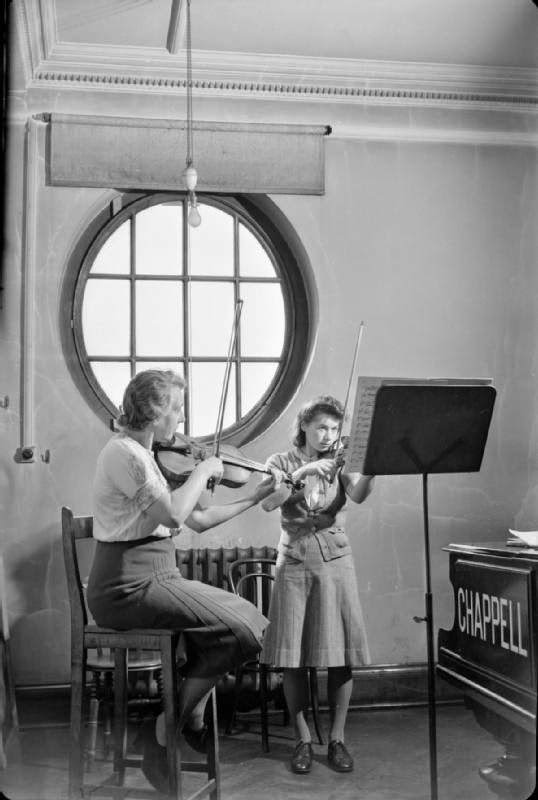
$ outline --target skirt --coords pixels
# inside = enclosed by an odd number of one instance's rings
[[[88,607],[98,625],[121,630],[132,628],[171,628],[181,633],[177,650],[177,662],[183,677],[214,677],[222,675],[257,655],[261,649],[261,640],[267,620],[254,605],[230,592],[196,581],[184,578],[176,565],[174,544],[171,538],[149,538],[125,542],[97,543],[87,590]]]
[[[269,612],[269,622],[260,659],[263,663],[282,668],[359,666],[370,662],[363,618],[359,600],[353,557],[350,547],[342,548],[344,555],[332,557],[321,543],[322,539],[311,534],[305,536],[288,552],[279,554]]]

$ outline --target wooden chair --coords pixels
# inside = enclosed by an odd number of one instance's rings
[[[15,692],[15,686],[11,662],[8,611],[3,558],[0,554],[0,769],[4,769],[7,765],[5,750],[12,735],[18,742],[18,716]]]
[[[69,508],[62,507],[62,538],[71,614],[71,737],[69,759],[69,800],[78,800],[89,791],[107,792],[116,798],[120,796],[124,783],[126,766],[141,767],[141,758],[127,758],[127,656],[129,650],[147,650],[159,652],[162,672],[162,700],[165,717],[167,757],[170,780],[169,795],[176,800],[185,800],[182,785],[182,772],[205,772],[208,780],[188,800],[208,795],[213,800],[220,799],[220,775],[215,692],[213,690],[209,710],[210,745],[207,760],[200,762],[181,762],[177,714],[177,693],[178,685],[175,655],[179,632],[171,629],[134,629],[120,631],[89,624],[80,574],[76,544],[78,540],[91,539],[93,532],[93,518],[89,516],[75,517]],[[109,780],[97,787],[84,784],[83,742],[85,686],[88,649],[109,648],[114,652],[114,772],[112,785]],[[148,791],[147,798],[158,796],[156,791]]]
[[[87,724],[87,741],[84,756],[86,768],[91,769],[96,756],[98,728],[100,711],[102,708],[103,726],[103,758],[107,759],[111,750],[113,710],[114,706],[114,652],[98,648],[87,652],[86,671],[91,674],[89,713]],[[136,709],[140,715],[148,707],[160,705],[162,701],[162,679],[161,660],[158,653],[129,650],[127,658],[127,701],[128,709]]]
[[[275,558],[243,558],[230,563],[228,576],[230,587],[232,591],[255,604],[264,616],[268,613],[274,581]],[[253,673],[259,676],[259,688],[262,744],[263,752],[269,752],[268,722],[268,678],[271,673],[281,673],[282,669],[262,664],[258,658],[242,665],[236,670],[235,701],[225,732],[230,734],[235,719],[237,703],[241,690],[243,675],[247,673]],[[319,708],[317,674],[316,667],[311,667],[308,671],[311,706],[315,729],[319,744],[324,743],[319,723]],[[283,724],[288,724],[289,716],[286,707]]]

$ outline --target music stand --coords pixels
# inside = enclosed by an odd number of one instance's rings
[[[423,489],[424,545],[426,590],[425,597],[425,618],[414,617],[416,622],[427,621],[428,691],[431,800],[437,800],[437,759],[434,656],[428,508],[428,474],[439,473],[474,472],[480,469],[496,393],[495,389],[483,381],[457,383],[429,381],[390,384],[388,379],[377,391],[369,431],[362,473],[369,475],[421,474]]]

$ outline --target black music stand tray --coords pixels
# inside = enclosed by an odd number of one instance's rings
[[[387,385],[381,385],[376,394],[362,474],[381,475],[422,474],[426,591],[425,596],[425,618],[414,617],[416,622],[427,622],[428,690],[430,765],[430,787],[432,800],[437,800],[437,763],[434,654],[428,508],[428,474],[439,473],[475,472],[480,469],[496,393],[495,389],[483,381],[446,384],[431,382],[390,385],[387,379]]]

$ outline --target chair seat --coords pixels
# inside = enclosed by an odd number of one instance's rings
[[[158,669],[162,664],[159,653],[152,654],[145,653],[129,652],[128,657],[128,669],[139,671],[146,671]],[[98,671],[112,671],[114,668],[114,657],[109,653],[95,654],[90,651],[87,657],[87,669]]]

